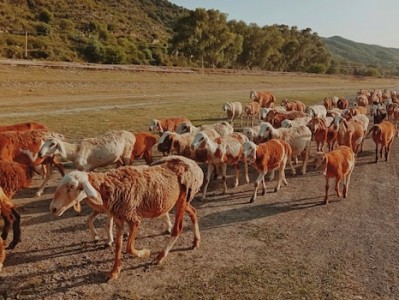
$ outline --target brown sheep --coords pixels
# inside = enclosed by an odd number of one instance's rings
[[[339,98],[337,102],[337,107],[342,110],[343,109],[344,109],[348,108],[349,102],[347,99],[343,98]]]
[[[0,125],[0,132],[11,131],[22,131],[37,130],[41,129],[45,130],[49,130],[48,129],[45,125],[35,122],[28,122],[24,123],[18,123],[10,125]]]
[[[51,175],[51,166],[54,164],[58,169],[62,176],[65,174],[61,162],[54,158],[54,156],[44,157],[40,158],[38,155],[43,141],[47,138],[55,136],[62,136],[58,134],[47,130],[32,130],[28,131],[14,131],[0,132],[0,160],[10,162],[14,161],[26,165],[43,165],[45,172],[45,177],[41,186],[35,195],[39,196],[43,193],[44,187]]]
[[[13,228],[13,239],[9,246],[12,250],[20,241],[20,216],[9,199],[20,190],[30,186],[34,172],[33,167],[14,162],[0,161],[0,186],[1,190],[0,195],[0,200],[1,214],[4,220],[4,226],[1,237],[5,241],[6,241],[11,224]]]
[[[203,179],[203,173],[200,167],[192,160],[179,156],[170,156],[162,159],[149,167],[141,167],[127,166],[101,173],[74,171],[63,177],[55,192],[54,197],[50,205],[50,211],[53,215],[60,216],[77,202],[84,199],[93,206],[104,207],[113,217],[117,226],[115,258],[113,268],[108,279],[118,279],[121,269],[122,249],[124,222],[128,223],[130,231],[126,248],[126,252],[139,257],[147,257],[151,254],[148,249],[135,249],[135,238],[140,224],[143,218],[156,218],[169,212],[172,208],[176,207],[175,223],[170,238],[165,247],[158,255],[155,262],[162,263],[182,231],[183,227],[183,216],[186,211],[192,220],[194,236],[193,249],[198,248],[200,243],[200,235],[197,214],[195,209],[190,203],[202,185]]]
[[[348,193],[351,175],[353,171],[355,163],[355,157],[354,153],[350,147],[344,146],[339,146],[338,148],[328,153],[317,152],[315,158],[315,168],[321,168],[325,177],[326,181],[325,190],[325,199],[324,199],[326,206],[328,202],[329,178],[336,178],[335,189],[338,197],[341,197],[342,195],[340,191],[340,183],[343,179],[344,183],[343,192],[343,197],[346,198]]]
[[[383,121],[382,123],[376,124],[369,130],[368,134],[372,133],[372,138],[376,146],[375,151],[375,163],[379,162],[378,161],[378,151],[379,145],[381,145],[380,150],[380,157],[382,158],[383,154],[383,150],[385,150],[385,161],[388,161],[391,148],[395,135],[395,126],[389,121]]]
[[[250,93],[250,99],[254,99],[252,100],[259,103],[261,107],[269,108],[274,107],[274,103],[276,102],[276,97],[272,94],[269,92],[264,91],[262,92],[257,92],[253,90]]]
[[[282,183],[287,184],[285,173],[285,168],[287,161],[291,156],[292,152],[291,146],[285,141],[278,139],[274,139],[257,145],[255,143],[248,141],[244,143],[244,148],[243,153],[249,163],[253,164],[259,175],[258,176],[254,184],[254,191],[250,200],[250,204],[256,200],[259,183],[262,182],[263,191],[261,195],[265,195],[266,191],[265,176],[269,170],[279,169],[279,176],[278,183],[275,189],[276,193],[280,188]]]
[[[147,165],[149,165],[153,162],[152,151],[153,146],[157,143],[157,139],[156,136],[150,133],[144,132],[134,133],[136,139],[132,153],[130,161],[132,163],[135,159],[139,159],[144,158],[145,161]]]
[[[244,110],[247,117],[247,122],[246,124],[248,127],[249,119],[251,119],[251,126],[255,126],[254,125],[255,116],[259,116],[260,110],[260,104],[257,102],[253,102],[246,105],[245,104]]]
[[[150,126],[149,127],[149,131],[154,131],[156,130],[161,136],[164,131],[176,131],[176,130],[180,124],[180,123],[187,122],[191,123],[187,118],[183,117],[170,117],[172,118],[168,118],[159,120],[155,119],[151,120]]]
[[[273,110],[269,111],[266,117],[266,122],[268,122],[274,126],[276,128],[280,128],[281,126],[282,121],[288,119],[288,120],[292,120],[308,116],[306,114],[306,113],[299,111],[289,111],[285,113],[279,113]]]
[[[291,101],[284,99],[282,101],[282,106],[286,108],[287,111],[297,111],[304,112],[306,108],[306,105],[302,102],[297,100],[295,101]]]

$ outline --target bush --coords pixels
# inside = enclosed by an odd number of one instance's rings
[[[308,74],[309,73],[324,74],[326,71],[326,66],[322,64],[318,63],[314,63],[316,64],[312,64],[307,70]]]
[[[49,23],[53,20],[54,16],[53,15],[50,11],[45,8],[42,8],[42,9],[39,13],[37,17],[38,20],[42,22]]]
[[[96,38],[91,38],[87,46],[83,49],[83,54],[88,61],[89,62],[98,63],[96,62],[101,62],[102,59],[104,55],[105,50],[104,49],[104,45]]]
[[[39,23],[36,27],[37,34],[43,36],[47,36],[51,34],[52,27],[51,26],[51,25],[44,23]]]
[[[117,46],[107,46],[105,49],[105,53],[103,58],[103,62],[109,64],[121,64],[125,63],[126,59],[126,55],[122,48]]]

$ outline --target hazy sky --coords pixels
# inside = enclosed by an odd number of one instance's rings
[[[169,0],[170,2],[189,9],[194,9],[200,7],[208,9],[216,9],[228,15],[228,20],[242,20],[248,24],[255,23],[260,26],[278,24],[284,24],[290,26],[296,26],[300,29],[310,28],[321,37],[330,37],[336,35],[353,41],[390,47],[399,48],[399,0]]]

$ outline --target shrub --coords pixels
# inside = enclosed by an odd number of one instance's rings
[[[42,22],[49,23],[53,20],[54,16],[53,15],[50,11],[45,8],[42,8],[37,17],[38,20]]]

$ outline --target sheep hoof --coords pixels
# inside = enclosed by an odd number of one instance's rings
[[[107,282],[115,280],[119,278],[119,273],[117,272],[111,272],[109,276],[108,277]]]
[[[200,240],[198,239],[194,239],[192,249],[194,250],[198,248],[199,248],[200,242]]]
[[[40,190],[36,192],[36,197],[40,197],[43,193],[43,191],[40,191]]]
[[[250,198],[250,203],[251,203],[255,202],[255,198],[253,197]]]
[[[161,251],[156,258],[153,263],[156,265],[162,264],[165,258],[166,258],[165,253],[164,251]]]
[[[274,192],[278,192],[279,190],[280,189],[276,187],[274,190]]]

